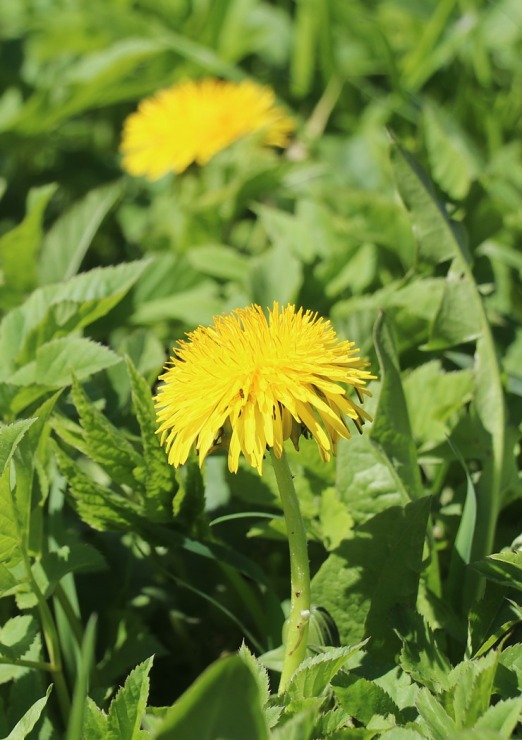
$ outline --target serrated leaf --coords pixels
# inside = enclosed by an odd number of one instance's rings
[[[28,736],[38,721],[46,704],[53,686],[50,686],[47,691],[46,695],[34,703],[24,715],[5,739],[6,740],[22,740]]]
[[[42,284],[52,283],[71,278],[77,272],[84,257],[100,224],[122,194],[123,186],[121,180],[92,190],[81,200],[73,205],[70,209],[55,222],[44,238],[38,266],[39,277]]]
[[[84,449],[86,454],[105,469],[111,479],[122,485],[135,486],[134,468],[143,465],[143,459],[119,429],[112,424],[107,418],[90,400],[78,381],[74,378],[72,388],[72,397],[78,413],[81,426],[84,431]]]
[[[148,675],[152,666],[153,658],[151,657],[136,667],[127,678],[124,685],[119,691],[111,703],[109,710],[107,724],[107,740],[119,740],[123,738],[130,740],[138,740],[142,736],[140,728],[142,719],[146,709],[146,705],[149,692],[149,679]]]
[[[250,670],[239,656],[230,656],[217,661],[204,671],[167,713],[163,721],[153,735],[154,740],[178,740],[182,738],[198,738],[198,740],[215,740],[220,737],[229,740],[268,740],[268,730],[262,709],[257,683]]]
[[[441,696],[446,709],[452,714],[458,727],[472,727],[480,716],[484,713],[490,704],[493,685],[499,657],[497,652],[492,650],[485,656],[479,659],[462,661],[449,673],[448,688]]]
[[[0,322],[0,354],[2,361],[0,372],[0,379],[5,381],[17,368],[34,360],[37,348],[50,340],[61,337],[85,326],[107,314],[123,297],[139,278],[148,263],[144,261],[124,264],[114,267],[98,268],[79,275],[65,282],[40,288],[34,291],[22,305],[10,311]]]
[[[18,369],[8,380],[13,385],[27,386],[34,384],[55,388],[70,385],[73,375],[82,380],[95,373],[121,362],[122,358],[105,346],[86,338],[78,337],[63,337],[48,342],[37,348],[35,359]]]
[[[238,652],[238,654],[245,663],[248,666],[257,682],[261,704],[264,707],[268,701],[270,696],[269,678],[267,670],[248,648],[244,642],[243,642]]]
[[[397,352],[391,328],[382,312],[375,326],[374,341],[379,360],[381,381],[382,381],[377,410],[370,432],[370,437],[384,452],[386,456],[392,463],[410,499],[420,498],[423,493],[415,446],[413,440],[405,396],[403,391]]]
[[[522,697],[499,701],[496,705],[488,707],[484,714],[479,718],[474,726],[473,730],[490,730],[496,733],[499,738],[509,740],[518,723],[522,717]]]
[[[131,360],[127,356],[127,367],[131,384],[132,404],[140,428],[143,447],[143,469],[141,473],[144,480],[145,499],[144,504],[147,515],[153,519],[157,518],[161,521],[168,521],[172,516],[172,500],[178,489],[178,485],[174,469],[168,463],[167,456],[156,433],[157,429],[156,417],[152,400],[150,389],[144,378],[138,373]]]
[[[334,676],[338,673],[349,658],[360,650],[365,644],[365,640],[354,645],[329,649],[318,655],[304,660],[289,681],[285,693],[291,701],[298,704],[301,700],[320,696],[329,684]]]
[[[12,457],[18,445],[29,428],[37,419],[24,419],[18,420],[9,425],[4,425],[0,427],[0,474],[1,476]]]
[[[73,506],[84,521],[94,528],[102,531],[109,530],[131,529],[136,522],[139,514],[139,507],[128,499],[95,482],[82,471],[68,456],[55,446],[59,467],[68,483],[68,493]]]
[[[420,690],[416,702],[417,708],[433,740],[448,740],[448,738],[455,737],[458,731],[458,727],[452,718],[448,714],[444,708],[437,700],[427,688]]]
[[[311,740],[317,713],[312,708],[298,713],[282,724],[272,729],[270,736],[270,740]]]
[[[100,740],[107,737],[107,714],[101,710],[90,697],[87,697],[83,715],[82,734],[82,738],[96,740]]]

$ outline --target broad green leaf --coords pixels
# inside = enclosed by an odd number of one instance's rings
[[[10,311],[0,322],[0,354],[2,361],[0,372],[0,379],[5,380],[19,367],[35,360],[37,348],[53,339],[62,337],[93,322],[108,313],[123,297],[139,278],[146,266],[147,262],[135,262],[112,267],[98,268],[74,277],[65,282],[50,286],[45,286],[34,291],[22,305]]]
[[[302,267],[301,263],[288,248],[281,244],[275,244],[262,255],[252,260],[249,278],[252,301],[262,306],[272,306],[274,299],[282,304],[286,304],[295,300],[302,283]]]
[[[480,561],[472,563],[473,568],[491,580],[504,586],[522,591],[522,552],[513,553],[507,552],[489,556]]]
[[[124,686],[120,689],[110,705],[107,724],[107,740],[119,740],[123,738],[130,740],[139,740],[142,736],[140,728],[142,719],[146,709],[146,705],[149,692],[149,679],[148,675],[152,667],[153,657],[137,666],[130,674],[126,680]]]
[[[141,470],[134,471],[135,476],[143,479],[145,498],[144,504],[146,513],[151,519],[168,520],[172,515],[172,501],[179,487],[173,466],[169,465],[167,455],[161,445],[157,430],[156,416],[153,404],[150,387],[136,369],[131,360],[127,356],[127,369],[131,384],[132,404],[141,432],[143,451],[143,466]]]
[[[18,420],[9,425],[1,426],[0,429],[0,475],[4,472],[16,449],[25,434],[29,428],[37,419],[24,419]]]
[[[338,673],[349,658],[359,651],[365,643],[361,642],[355,645],[347,647],[330,648],[316,656],[305,659],[290,679],[285,692],[292,702],[298,704],[301,700],[320,696],[329,684],[333,677]]]
[[[342,708],[352,717],[365,726],[369,723],[374,715],[386,716],[391,714],[397,717],[399,713],[399,709],[395,703],[382,687],[364,678],[353,675],[341,674],[333,680],[333,690],[337,700]]]
[[[76,274],[97,230],[105,217],[122,193],[122,182],[118,181],[90,191],[82,200],[75,204],[62,216],[55,222],[45,237],[39,259],[38,270],[41,284],[47,284],[69,279]]]
[[[424,109],[424,121],[427,149],[433,177],[440,187],[452,198],[456,200],[461,200],[467,195],[472,182],[477,176],[481,168],[478,159],[472,149],[463,131],[459,129],[454,119],[443,108],[437,108],[432,104]]]
[[[220,737],[229,740],[268,740],[268,730],[261,706],[261,700],[257,683],[250,670],[239,656],[230,656],[217,661],[204,671],[167,713],[163,722],[153,735],[154,740],[178,740],[185,737],[201,740],[215,740]]]
[[[50,686],[47,691],[46,696],[38,700],[32,706],[24,715],[5,739],[6,740],[22,740],[28,736],[35,726],[38,721],[47,702],[52,687]]]
[[[74,378],[72,388],[72,397],[77,410],[82,428],[84,432],[84,453],[104,468],[111,479],[122,485],[127,485],[134,489],[136,483],[133,471],[136,467],[143,466],[144,461],[121,431],[111,423],[107,417],[92,403],[79,383]]]
[[[218,279],[234,281],[244,284],[249,268],[249,261],[246,256],[242,255],[236,250],[225,245],[213,244],[200,246],[189,251],[187,255],[187,259],[190,265],[201,273]]]
[[[442,442],[450,432],[455,423],[457,411],[470,401],[473,389],[473,374],[471,370],[444,372],[440,360],[432,360],[421,365],[411,371],[404,379],[403,386],[407,402],[412,431],[416,439],[421,443],[429,443]]]
[[[310,740],[313,736],[314,726],[317,715],[317,711],[310,709],[298,713],[282,724],[272,729],[270,736],[270,740]]]
[[[416,701],[416,705],[425,726],[429,733],[428,737],[433,738],[433,740],[447,740],[457,735],[458,728],[456,724],[446,711],[429,690],[425,688],[420,691]]]
[[[484,714],[479,718],[474,726],[473,730],[490,730],[496,733],[497,738],[509,740],[522,716],[522,697],[500,701],[496,705],[488,707]]]
[[[22,658],[30,648],[36,637],[38,630],[38,626],[33,616],[27,615],[16,616],[6,621],[4,625],[0,628],[0,655],[15,663],[18,658]]]
[[[354,436],[347,442],[341,441],[338,448],[336,488],[351,517],[358,523],[364,522],[372,516],[392,506],[405,505],[409,502],[409,495],[392,462],[379,447],[373,444],[368,434]]]
[[[324,606],[334,619],[338,627],[342,644],[352,644],[365,637],[372,637],[369,648],[381,648],[391,640],[395,645],[391,612],[399,605],[409,608],[415,607],[420,572],[422,568],[423,550],[431,499],[425,497],[409,504],[404,508],[395,506],[382,511],[355,529],[352,538],[344,541],[327,559],[319,569],[312,582],[312,594],[314,603]]]
[[[36,257],[42,238],[42,222],[45,209],[57,186],[52,184],[31,191],[28,201],[28,212],[23,222],[6,234],[0,237],[0,266],[3,272],[4,291],[1,302],[4,308],[9,307],[16,301],[17,296],[34,288],[37,280],[36,271]]]
[[[424,348],[431,350],[448,348],[478,339],[483,331],[481,303],[477,288],[469,274],[461,269],[459,265],[459,260],[455,260],[452,265],[447,275],[444,293],[440,307],[431,329],[429,341]]]
[[[121,358],[111,350],[103,345],[86,338],[78,337],[63,337],[43,344],[36,350],[36,359],[28,363],[15,372],[8,380],[13,385],[27,386],[35,384],[53,388],[69,385],[72,381],[73,376],[84,379],[95,373],[121,362]]]
[[[445,655],[436,635],[431,629],[427,621],[419,613],[411,616],[411,627],[407,635],[403,639],[403,644],[400,656],[400,667],[418,683],[429,688],[432,692],[437,693],[448,686],[451,665]]]
[[[397,353],[391,328],[382,313],[375,327],[374,340],[379,360],[381,380],[381,387],[375,419],[370,431],[371,438],[391,461],[410,499],[420,498],[423,494],[420,474],[401,377]]]
[[[346,504],[341,499],[335,488],[325,488],[321,496],[319,513],[320,521],[321,538],[326,549],[329,551],[336,549],[344,539],[348,536],[354,525],[354,521]]]

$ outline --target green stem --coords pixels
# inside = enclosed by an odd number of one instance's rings
[[[272,462],[279,490],[286,523],[290,555],[291,591],[291,605],[284,645],[283,667],[279,691],[283,692],[289,680],[306,656],[311,603],[310,592],[310,577],[306,533],[288,462],[284,452],[279,460],[271,450]]]
[[[26,667],[31,669],[51,672],[54,672],[54,667],[49,663],[41,661],[37,661],[27,660],[19,658],[13,659],[0,658],[0,665],[9,665],[19,667]]]

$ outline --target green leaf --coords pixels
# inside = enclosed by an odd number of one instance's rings
[[[99,530],[116,530],[132,528],[136,524],[139,514],[139,506],[132,501],[97,483],[84,473],[56,444],[55,449],[60,470],[68,482],[68,492],[71,503],[83,520],[92,527]]]
[[[285,693],[291,701],[298,704],[301,700],[320,696],[329,684],[334,676],[338,673],[349,658],[359,651],[365,645],[364,641],[351,646],[331,648],[320,654],[304,660],[290,680]]]
[[[371,439],[383,450],[387,458],[392,462],[398,476],[411,499],[421,498],[423,492],[415,446],[413,440],[406,401],[403,389],[397,353],[392,332],[384,314],[381,314],[375,326],[374,340],[379,360],[382,384],[375,419],[370,432]]]
[[[398,607],[415,608],[420,573],[422,569],[423,550],[431,499],[425,497],[409,504],[405,507],[391,507],[369,519],[354,530],[352,538],[344,541],[325,561],[313,579],[312,588],[313,601],[326,608],[335,620],[340,633],[342,644],[352,644],[367,636],[371,637],[370,649],[382,650],[391,641],[390,647],[394,653],[398,646],[390,613]]]
[[[420,691],[416,701],[416,705],[424,724],[429,732],[428,736],[434,740],[447,740],[457,735],[458,728],[454,721],[428,689],[425,688]]]
[[[475,340],[481,336],[482,330],[482,312],[480,298],[476,287],[470,275],[460,267],[460,258],[453,262],[451,267],[447,274],[443,298],[436,317],[431,328],[429,341],[424,348],[429,350],[444,349]]]
[[[239,656],[230,656],[213,663],[180,698],[167,713],[163,722],[153,735],[154,740],[177,740],[181,738],[198,738],[198,740],[215,740],[220,737],[229,740],[268,740],[268,730],[261,706],[261,700],[257,683],[250,670]]]
[[[17,447],[28,430],[37,419],[24,419],[18,420],[9,425],[1,426],[0,429],[0,475],[2,475],[10,461]]]
[[[341,707],[350,715],[366,726],[375,715],[386,716],[390,714],[397,717],[399,713],[399,708],[383,688],[371,681],[353,675],[341,674],[334,679],[333,684],[334,694]]]
[[[271,731],[270,740],[309,740],[314,736],[312,735],[314,728],[315,720],[317,716],[317,711],[310,709],[298,713],[282,724],[276,727]]]
[[[467,194],[472,182],[477,176],[481,168],[477,159],[469,144],[463,131],[459,128],[454,119],[443,109],[431,104],[424,109],[424,122],[428,155],[433,176],[438,185],[452,198],[456,200],[462,200]]]
[[[522,716],[522,697],[515,698],[500,701],[495,705],[488,708],[483,715],[479,718],[474,726],[473,730],[490,730],[496,733],[497,738],[509,740]]]
[[[451,666],[437,640],[437,636],[431,629],[427,621],[419,614],[410,616],[411,628],[408,633],[403,639],[403,644],[400,656],[400,667],[418,683],[427,687],[434,693],[438,693],[448,686]]]
[[[27,292],[36,286],[36,257],[42,238],[42,226],[43,214],[50,199],[56,190],[57,185],[51,184],[31,191],[28,200],[28,213],[22,223],[0,238],[0,265],[3,272],[4,292],[2,298],[3,307],[8,307],[16,301],[17,295]]]
[[[499,659],[499,663],[495,677],[495,692],[505,698],[517,697],[522,696],[522,642],[509,646],[500,653]]]
[[[136,667],[130,674],[112,702],[109,709],[107,725],[107,740],[119,740],[123,738],[130,740],[139,740],[142,736],[140,728],[142,719],[145,712],[150,683],[148,675],[152,666],[153,658],[151,657]]]
[[[136,483],[133,469],[143,465],[143,460],[121,431],[110,422],[107,418],[90,400],[78,381],[74,378],[72,388],[72,397],[78,413],[81,426],[84,431],[84,453],[104,468],[112,480],[122,485],[127,485],[134,489]]]
[[[34,703],[28,711],[24,715],[5,739],[6,740],[22,740],[28,736],[35,726],[39,719],[46,704],[53,686],[50,686],[47,691],[46,695]]]
[[[265,706],[270,697],[269,675],[266,669],[263,665],[253,654],[243,642],[238,652],[238,654],[249,668],[257,682],[261,706]]]
[[[249,261],[245,256],[240,254],[236,249],[223,245],[207,245],[199,246],[188,252],[187,257],[189,264],[199,272],[208,276],[224,280],[235,281],[243,284],[248,274],[249,265]]]
[[[28,533],[23,530],[18,513],[14,504],[14,494],[11,488],[11,477],[9,468],[8,467],[0,478],[0,563],[18,562],[22,556],[21,549]]]
[[[39,259],[38,270],[41,284],[53,283],[68,279],[77,273],[83,259],[102,221],[121,195],[123,188],[122,180],[90,191],[82,200],[75,204],[62,216],[55,222],[45,237]]]
[[[28,363],[15,372],[8,380],[12,385],[28,386],[34,384],[55,388],[71,384],[73,376],[84,379],[95,373],[121,362],[121,358],[110,349],[98,343],[86,338],[76,337],[63,337],[43,344],[36,350],[36,359]]]
[[[89,689],[92,668],[95,662],[96,633],[97,619],[96,615],[91,615],[85,629],[78,657],[76,668],[76,677],[72,703],[65,740],[76,740],[80,735],[81,730],[84,725],[84,715]]]
[[[472,727],[480,716],[484,714],[491,702],[491,697],[495,675],[497,669],[499,654],[492,650],[484,657],[470,661],[466,660],[458,664],[451,672],[449,676],[448,689],[441,694],[446,710],[452,714],[458,727]]]
[[[107,737],[107,725],[108,721],[107,716],[96,704],[90,697],[87,697],[83,715],[82,733],[81,738],[90,738],[93,740],[100,740]]]
[[[279,301],[282,305],[295,300],[302,283],[302,266],[300,261],[293,255],[289,249],[282,244],[276,244],[259,257],[252,260],[250,275],[250,288],[253,302],[263,306],[271,306],[274,300]]]
[[[172,501],[179,487],[173,466],[169,465],[167,456],[161,444],[157,431],[156,416],[149,385],[137,371],[131,360],[127,356],[127,368],[131,384],[132,404],[140,428],[143,447],[143,469],[134,472],[144,480],[145,510],[148,517],[154,520],[167,521],[172,518]]]
[[[431,443],[442,442],[449,434],[456,421],[456,415],[459,409],[471,400],[473,389],[473,374],[471,370],[465,370],[445,373],[439,360],[432,360],[421,365],[411,371],[404,380],[403,385],[408,407],[410,420],[413,434],[420,443]],[[429,394],[425,391],[429,387]]]
[[[16,616],[6,621],[0,630],[0,654],[4,657],[15,663],[18,658],[22,658],[30,648],[34,641],[38,632],[38,625],[33,616],[27,615]]]
[[[124,264],[114,267],[100,268],[78,275],[66,282],[39,288],[20,306],[10,311],[0,322],[0,354],[2,361],[0,372],[0,380],[5,380],[19,367],[35,360],[37,348],[53,339],[62,337],[89,324],[105,315],[117,304],[136,282],[148,264],[144,261]]]
[[[522,552],[513,553],[507,552],[489,556],[480,561],[472,563],[472,567],[489,579],[504,586],[522,591]]]

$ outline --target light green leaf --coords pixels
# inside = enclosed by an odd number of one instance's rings
[[[22,616],[16,616],[6,621],[4,625],[0,628],[0,654],[14,663],[18,658],[22,658],[30,648],[34,641],[38,632],[38,625],[32,615],[24,615]]]
[[[261,704],[264,708],[270,697],[270,693],[269,678],[267,670],[263,665],[253,654],[243,642],[238,652],[238,654],[249,668],[257,682]]]
[[[213,663],[180,698],[167,713],[163,722],[153,735],[154,740],[180,740],[180,738],[198,738],[198,740],[215,740],[220,737],[229,740],[268,740],[268,730],[261,706],[261,700],[257,683],[250,670],[239,656],[230,656]]]
[[[4,563],[12,561],[17,562],[22,558],[21,551],[25,538],[14,503],[14,495],[11,489],[11,479],[9,467],[8,467],[0,478],[0,562]]]
[[[453,199],[460,200],[466,196],[472,183],[476,178],[481,168],[477,157],[473,151],[464,133],[458,126],[454,118],[449,115],[444,109],[438,108],[431,104],[424,109],[424,122],[428,155],[433,176],[438,185]]]
[[[285,692],[291,701],[298,704],[301,700],[320,696],[329,684],[334,676],[338,673],[349,658],[359,651],[365,645],[364,641],[355,645],[328,649],[316,656],[305,659],[290,679]]]
[[[35,384],[53,388],[65,386],[71,384],[73,375],[82,380],[95,373],[121,362],[122,358],[105,346],[86,338],[78,337],[64,337],[47,342],[37,348],[36,359],[28,363],[15,372],[8,380],[13,385],[27,386]]]
[[[471,276],[459,268],[458,261],[454,261],[447,275],[444,294],[436,317],[431,329],[429,341],[424,348],[429,350],[444,349],[475,340],[482,335],[482,312],[479,294]]]
[[[76,274],[97,230],[105,217],[122,193],[123,185],[121,181],[117,181],[90,191],[82,200],[75,204],[62,216],[55,222],[44,238],[38,266],[39,277],[42,284],[52,283],[68,279]]]
[[[153,658],[151,657],[136,667],[130,674],[112,702],[109,709],[107,725],[107,740],[119,740],[123,737],[127,740],[138,740],[142,735],[140,728],[142,719],[145,712],[150,683],[148,675],[152,666]]]
[[[427,729],[430,734],[428,736],[434,740],[446,740],[456,736],[458,729],[456,724],[443,707],[427,688],[420,690],[416,703],[417,708]]]
[[[452,714],[458,727],[473,727],[478,718],[485,713],[490,704],[495,674],[497,669],[499,654],[493,650],[480,659],[462,661],[449,674],[448,688],[441,696],[447,711]]]
[[[252,300],[259,305],[271,307],[275,299],[284,305],[295,300],[302,282],[302,267],[301,263],[288,248],[281,244],[275,244],[262,255],[252,260],[249,278]]]
[[[202,274],[224,280],[235,281],[244,284],[249,268],[249,261],[247,257],[231,247],[225,245],[211,244],[196,247],[187,253],[187,260],[192,267]]]
[[[28,736],[35,726],[39,719],[46,704],[53,686],[50,686],[47,691],[46,696],[36,701],[24,715],[5,739],[6,740],[22,740]]]
[[[498,738],[509,740],[522,716],[522,697],[499,701],[496,705],[488,707],[484,714],[479,718],[474,726],[473,730],[490,730],[496,733]]]
[[[2,268],[4,281],[2,304],[7,307],[16,300],[17,295],[33,289],[36,285],[36,257],[42,238],[42,223],[44,212],[49,201],[58,186],[54,184],[31,190],[28,201],[28,213],[22,223],[0,238],[0,267]]]
[[[123,297],[139,278],[148,263],[144,261],[124,264],[114,267],[100,268],[78,275],[65,282],[37,289],[22,305],[10,311],[0,322],[0,355],[2,359],[0,378],[4,380],[8,377],[19,367],[35,359],[37,347],[53,339],[61,337],[87,325],[107,314]]]
[[[11,424],[0,427],[0,476],[4,472],[16,449],[25,434],[29,428],[37,419],[22,419],[16,421]]]
[[[312,708],[298,713],[283,724],[274,728],[271,732],[270,736],[270,740],[310,740],[313,736],[314,725],[317,714]]]
[[[107,716],[96,704],[90,697],[87,697],[83,715],[82,738],[88,738],[94,740],[101,740],[107,737]]]
[[[413,440],[407,406],[402,384],[398,358],[391,327],[382,313],[375,326],[374,341],[380,364],[381,387],[377,410],[370,432],[371,438],[385,454],[392,464],[410,499],[421,498],[423,492],[415,446]]]

